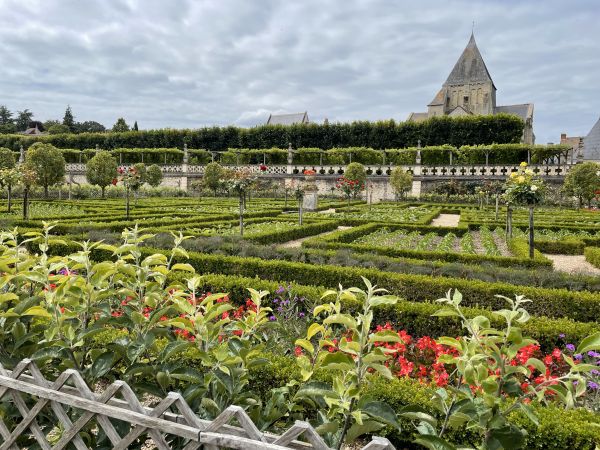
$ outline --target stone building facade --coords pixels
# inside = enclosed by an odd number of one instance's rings
[[[533,130],[533,119],[534,105],[530,103],[500,106],[496,105],[496,88],[494,83],[478,48],[473,34],[471,34],[470,40],[442,87],[428,105],[428,111],[420,113],[411,113],[408,118],[409,121],[422,121],[432,117],[445,115],[453,117],[469,115],[490,115],[502,113],[514,114],[520,117],[525,123],[522,142],[528,144],[535,144],[535,136]]]

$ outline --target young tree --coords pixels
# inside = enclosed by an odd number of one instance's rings
[[[412,173],[408,171],[404,171],[401,167],[397,167],[392,171],[390,179],[390,183],[394,191],[398,197],[403,198],[408,191],[412,188],[413,177]]]
[[[0,169],[9,169],[15,167],[16,162],[15,159],[13,152],[9,149],[4,147],[0,147]]]
[[[157,187],[161,184],[163,177],[162,171],[158,165],[154,164],[147,168],[146,173],[146,183],[153,187]]]
[[[214,192],[215,198],[217,195],[217,191],[222,184],[223,172],[223,167],[219,163],[215,162],[211,162],[205,166],[204,175],[203,174],[202,184],[205,188],[210,189]]]
[[[348,165],[344,174],[344,177],[349,180],[356,181],[361,185],[364,185],[366,181],[366,172],[364,167],[362,164],[354,162]]]
[[[44,187],[44,197],[48,198],[48,190],[49,186],[56,184],[64,180],[66,162],[62,154],[57,148],[50,144],[46,144],[41,142],[37,142],[30,147],[26,154],[24,165],[24,169],[35,173],[35,183]]]
[[[26,108],[25,110],[17,112],[17,117],[15,120],[15,124],[17,131],[25,131],[32,120],[34,114]]]
[[[564,194],[578,198],[578,206],[580,209],[584,199],[590,207],[591,205],[591,200],[595,197],[596,193],[600,188],[600,177],[597,172],[600,171],[600,164],[592,162],[587,162],[578,164],[571,168],[565,179],[562,189]]]
[[[120,117],[117,121],[113,126],[112,129],[113,132],[125,132],[130,131],[130,129],[124,118]]]
[[[93,185],[98,185],[102,191],[102,198],[105,198],[105,191],[106,187],[113,183],[117,175],[117,161],[106,151],[101,151],[92,158],[86,163],[86,177],[89,183]]]
[[[75,122],[70,105],[68,105],[65,112],[63,119],[62,124],[68,128],[70,132],[74,132],[75,130]]]

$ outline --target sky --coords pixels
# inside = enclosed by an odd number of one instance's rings
[[[313,0],[0,0],[0,103],[13,111],[30,109],[36,120],[62,119],[66,106],[70,105],[77,121],[94,120],[110,127],[120,116],[142,128],[195,128],[214,125],[252,126],[265,123],[270,113],[307,112],[311,121],[405,120],[411,111],[421,112],[439,90],[468,41],[474,24],[475,39],[497,88],[497,104],[535,103],[534,128],[538,143],[559,142],[561,131],[573,136],[586,135],[600,116],[600,0],[485,0],[479,1]]]

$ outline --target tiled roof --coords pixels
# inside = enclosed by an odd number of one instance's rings
[[[483,59],[479,51],[472,33],[469,42],[446,80],[445,85],[460,85],[479,82],[493,82]]]
[[[274,115],[270,115],[267,121],[267,125],[290,125],[309,122],[307,112],[302,113],[284,114]]]
[[[434,106],[443,105],[444,103],[444,91],[446,91],[442,88],[438,92],[434,98],[428,105],[429,106]]]
[[[428,112],[414,113],[415,112],[411,113],[410,114],[407,120],[407,121],[420,122],[421,122],[428,119],[429,118],[429,114]]]
[[[518,116],[525,121],[533,116],[533,104],[527,103],[528,104],[506,105],[502,106],[498,106],[494,108],[494,114],[504,113],[509,114],[513,114]]]
[[[589,133],[584,139],[583,158],[585,160],[589,160],[600,161],[600,118],[593,127]]]

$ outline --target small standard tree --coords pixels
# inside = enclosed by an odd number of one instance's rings
[[[223,167],[219,163],[215,162],[211,162],[205,166],[204,174],[202,181],[202,186],[213,191],[216,198],[217,192],[222,185],[223,171]]]
[[[413,181],[413,177],[412,173],[408,171],[404,171],[401,167],[397,167],[392,171],[390,179],[390,183],[397,197],[404,198],[407,192],[411,190]]]
[[[158,165],[154,164],[150,166],[146,169],[145,179],[146,183],[153,187],[157,187],[161,184],[163,177],[162,171]]]
[[[15,170],[16,161],[13,153],[9,148],[0,147],[0,187],[7,187],[7,211],[11,213],[12,187],[16,182],[18,178],[16,168]]]
[[[44,197],[48,198],[48,187],[64,181],[66,161],[61,153],[54,145],[37,142],[30,147],[26,154],[24,165],[24,169],[35,173],[35,183],[44,188]]]
[[[130,128],[126,122],[124,118],[120,117],[113,126],[112,129],[113,132],[125,132],[130,131]]]
[[[86,177],[88,182],[93,185],[97,185],[101,188],[102,194],[102,198],[105,198],[105,189],[114,181],[117,174],[117,161],[106,151],[101,151],[92,158],[86,163]]]
[[[592,162],[585,162],[572,167],[566,177],[561,191],[566,195],[578,198],[578,208],[581,208],[583,201],[587,202],[588,207],[590,207],[592,199],[596,196],[596,192],[600,189],[600,177],[598,173],[600,170],[600,164]]]
[[[361,185],[365,185],[366,181],[366,172],[364,167],[362,164],[354,162],[348,165],[344,174],[344,177],[349,180],[359,182],[357,183]]]

